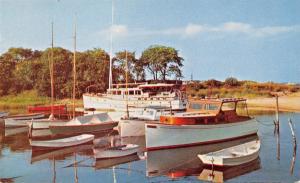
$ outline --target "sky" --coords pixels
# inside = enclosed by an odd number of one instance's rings
[[[249,1],[243,0],[113,0],[114,17],[114,25],[111,24],[112,14],[112,0],[0,0],[0,53],[4,53],[11,47],[21,47],[42,50],[50,46],[51,40],[51,22],[54,21],[54,45],[68,49],[73,51],[73,34],[75,18],[77,26],[77,50],[82,51],[95,48],[102,48],[109,53],[110,49],[110,32],[113,31],[113,52],[127,50],[136,52],[137,57],[141,56],[142,51],[152,45],[162,45],[174,47],[184,59],[183,73],[186,80],[190,79],[192,74],[194,80],[201,80],[214,79],[223,80],[229,77],[235,77],[241,80],[246,80],[300,83],[300,0],[253,0]]]

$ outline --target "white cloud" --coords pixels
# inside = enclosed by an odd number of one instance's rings
[[[195,24],[189,24],[185,27],[184,32],[184,34],[187,36],[191,36],[199,33],[205,29],[204,26]]]
[[[109,36],[112,31],[113,36],[116,37],[124,37],[128,35],[128,29],[126,25],[125,25],[116,24],[106,29],[100,31],[99,34],[105,36]]]
[[[226,22],[221,24],[213,26],[212,25],[208,25],[194,24],[190,23],[185,26],[181,27],[176,27],[164,29],[151,30],[147,30],[140,28],[131,29],[129,30],[126,25],[114,25],[108,29],[100,31],[99,33],[109,35],[111,30],[114,36],[120,37],[133,36],[154,36],[158,35],[175,36],[179,36],[183,38],[191,38],[206,33],[212,33],[233,34],[243,34],[248,36],[257,37],[274,36],[279,34],[295,32],[300,32],[300,25],[286,26],[273,26],[255,27],[250,24],[239,22]]]

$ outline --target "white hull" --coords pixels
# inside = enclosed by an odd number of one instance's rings
[[[0,112],[0,118],[3,118],[8,116],[10,114],[7,112]]]
[[[30,120],[17,120],[9,118],[5,118],[7,119],[4,119],[5,125],[5,127],[27,127],[30,122]]]
[[[121,137],[141,136],[143,136],[145,135],[145,120],[141,120],[135,119],[137,120],[120,120],[119,125],[119,132]]]
[[[225,149],[219,151],[206,154],[199,154],[198,156],[202,161],[205,164],[209,164],[209,165],[213,164],[217,166],[235,166],[244,164],[252,161],[258,158],[259,154],[260,145],[260,141],[258,140],[259,141],[254,141],[243,144]]]
[[[73,146],[83,144],[91,141],[94,139],[94,135],[88,134],[82,134],[84,135],[80,135],[72,137],[60,139],[43,141],[36,141],[32,140],[30,141],[30,145],[34,147],[54,148],[57,148]]]
[[[26,120],[39,119],[44,117],[45,115],[41,113],[37,113],[35,114],[30,114],[22,115],[8,116],[9,119],[22,120]]]
[[[139,146],[137,145],[131,144],[127,144],[126,147],[122,148],[118,149],[120,148],[114,149],[115,148],[102,149],[94,149],[94,156],[96,159],[107,158],[115,158],[122,157],[130,155],[135,154],[138,152]]]
[[[21,127],[17,128],[6,128],[5,131],[5,137],[11,136],[14,135],[21,133],[29,132],[28,131],[28,127]]]
[[[146,146],[147,150],[155,150],[159,149],[181,147],[195,145],[207,144],[219,142],[229,140],[236,138],[247,136],[252,134],[256,134],[258,130],[258,123],[253,119],[247,121],[224,124],[212,125],[176,125],[154,124],[149,123],[145,125],[146,141]]]
[[[84,108],[93,108],[103,110],[105,110],[126,111],[126,106],[132,106],[137,108],[141,108],[149,106],[155,106],[170,107],[170,103],[172,107],[172,109],[177,110],[185,109],[186,100],[176,99],[169,97],[171,98],[160,100],[138,100],[138,97],[129,97],[127,102],[126,97],[122,97],[122,96],[118,97],[98,96],[87,95],[83,94],[83,100]]]
[[[63,125],[67,124],[68,121],[58,120],[57,120],[42,119],[38,120],[33,120],[29,122],[31,123],[30,126],[32,129],[49,129],[49,126],[52,125]]]

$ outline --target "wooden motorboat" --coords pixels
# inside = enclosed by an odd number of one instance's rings
[[[257,134],[258,128],[258,124],[256,120],[246,115],[238,115],[236,110],[238,103],[245,103],[247,99],[235,98],[228,99],[210,99],[190,100],[188,107],[187,112],[174,114],[175,115],[164,115],[160,117],[160,123],[154,123],[148,122],[145,124],[146,144],[146,150],[155,150],[189,146],[209,144],[221,142],[249,136]]]
[[[252,161],[258,158],[259,154],[260,146],[260,140],[256,140],[254,141],[253,141],[242,144],[224,149],[219,151],[213,152],[206,154],[199,154],[198,156],[202,161],[205,164],[219,166],[235,166],[247,163]]]
[[[67,111],[67,106],[65,105],[52,105],[54,106],[49,105],[47,105],[42,106],[28,106],[27,109],[29,113],[34,113],[39,112],[48,113],[50,114],[53,109],[54,114],[55,113],[58,113]]]
[[[61,134],[79,134],[91,132],[97,132],[102,131],[111,130],[116,126],[118,125],[118,122],[114,121],[109,117],[107,113],[98,113],[100,114],[95,114],[83,116],[78,117],[62,125],[58,124],[52,124],[49,126],[49,130],[50,128],[52,134],[56,135]]]
[[[8,116],[10,114],[8,112],[4,112],[0,111],[0,118],[3,118]]]
[[[47,148],[51,149],[67,147],[74,146],[87,143],[90,142],[92,142],[94,138],[94,135],[88,134],[84,134],[80,135],[66,138],[51,140],[37,141],[39,140],[30,140],[30,145],[35,149],[42,149]]]
[[[127,156],[134,154],[137,154],[139,147],[138,145],[134,144],[125,144],[127,145],[122,145],[108,148],[104,149],[94,149],[94,157],[97,159],[114,158],[122,157]]]

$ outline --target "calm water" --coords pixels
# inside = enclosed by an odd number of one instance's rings
[[[0,178],[8,178],[15,177],[14,182],[123,182],[166,182],[170,181],[185,182],[200,182],[204,179],[208,179],[211,172],[210,167],[204,167],[196,156],[198,153],[212,151],[224,147],[237,144],[248,141],[257,137],[251,137],[230,142],[206,146],[201,146],[168,150],[147,152],[147,159],[142,152],[137,155],[127,157],[121,159],[96,161],[93,157],[92,145],[84,145],[77,147],[63,149],[55,151],[32,151],[27,136],[27,132],[23,129],[14,130],[0,129]],[[215,170],[213,174],[215,180],[227,179],[228,182],[294,182],[300,180],[300,176],[299,149],[296,159],[293,173],[289,172],[293,156],[293,150],[291,133],[288,123],[288,118],[292,118],[295,125],[296,135],[299,142],[300,140],[300,114],[290,113],[285,113],[280,115],[281,126],[280,141],[280,160],[277,160],[277,149],[276,136],[274,136],[273,115],[260,115],[256,116],[258,120],[262,122],[259,129],[259,137],[261,141],[260,159],[246,166],[242,166],[224,170]],[[116,143],[136,143],[143,147],[145,146],[145,137],[121,139],[115,133]],[[110,139],[107,134],[103,134],[98,137],[99,144],[109,143]]]

